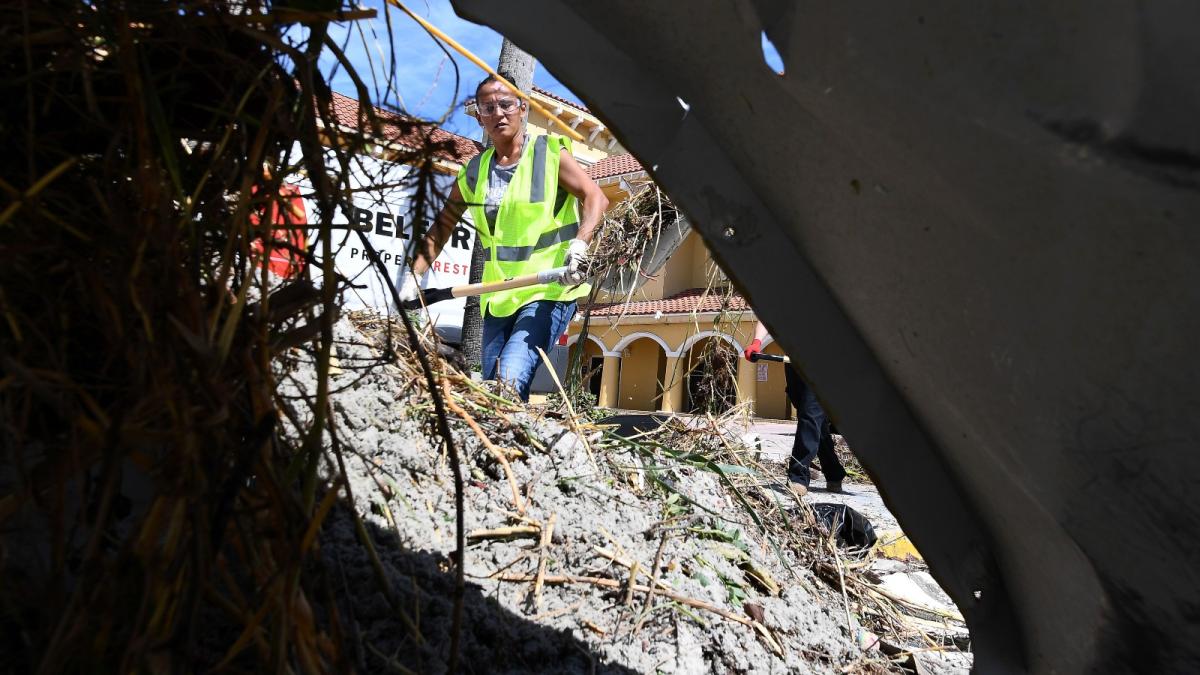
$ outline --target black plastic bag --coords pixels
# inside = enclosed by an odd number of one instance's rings
[[[843,504],[833,503],[816,503],[811,505],[819,521],[824,524],[827,531],[834,532],[838,544],[848,548],[868,548],[874,545],[877,538],[870,520],[854,509]]]

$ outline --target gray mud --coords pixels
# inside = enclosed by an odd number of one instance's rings
[[[534,576],[540,556],[537,536],[470,541],[464,557],[467,583],[460,655],[466,672],[831,673],[867,659],[854,640],[858,625],[849,625],[840,599],[819,583],[791,551],[771,551],[714,474],[683,466],[659,473],[694,504],[683,510],[639,471],[645,459],[592,431],[592,458],[579,437],[558,421],[519,412],[507,428],[490,439],[500,448],[520,448],[527,457],[511,462],[529,523],[556,517],[553,540],[546,553],[548,576],[573,575],[617,580],[620,589],[580,583],[546,584],[539,609],[531,601],[532,582],[500,581],[494,575]],[[354,657],[367,672],[442,672],[446,669],[453,589],[454,511],[453,481],[439,439],[428,424],[430,400],[386,367],[356,368],[377,358],[345,320],[337,324],[338,356],[344,372],[333,378],[337,437],[342,446],[354,504],[343,502],[328,518],[319,541],[319,559],[327,571],[342,627],[360,651]],[[466,482],[466,531],[518,525],[511,490],[498,466],[465,424],[451,417]],[[595,547],[615,550],[649,574],[665,531],[658,577],[676,593],[744,617],[762,607],[762,621],[783,652],[778,655],[754,629],[709,611],[656,597],[645,615],[646,592],[626,593],[630,571],[596,554]],[[726,554],[739,547],[771,575],[783,590],[777,597],[761,591]],[[355,533],[351,507],[362,517],[391,589],[381,589],[367,551]],[[285,388],[298,392],[313,387],[312,369],[302,364],[291,371]],[[682,514],[671,529],[660,525],[668,514]],[[721,529],[725,540],[702,534]],[[328,611],[318,606],[317,617],[328,621]]]

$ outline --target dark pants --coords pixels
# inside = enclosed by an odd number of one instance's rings
[[[836,455],[829,423],[817,398],[798,373],[789,364],[785,369],[787,395],[797,412],[798,424],[788,470],[789,480],[807,487],[809,483],[810,466],[814,457],[819,459],[822,472],[827,482],[841,482],[847,474]]]

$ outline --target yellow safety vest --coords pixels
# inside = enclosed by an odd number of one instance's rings
[[[489,173],[495,150],[491,147],[468,162],[458,173],[458,185],[486,253],[482,282],[492,282],[563,266],[569,242],[578,234],[579,218],[576,198],[565,190],[559,190],[558,180],[561,148],[571,152],[570,139],[545,134],[536,138],[525,149],[499,206],[493,231],[489,228],[485,208]],[[572,300],[587,295],[591,288],[586,284],[576,287],[550,283],[481,295],[481,311],[496,316],[509,316],[528,303],[539,300]]]

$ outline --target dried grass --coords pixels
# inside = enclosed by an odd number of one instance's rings
[[[749,580],[761,568],[753,561],[772,559],[795,574],[800,566],[809,569],[828,586],[822,594],[831,607],[840,607],[849,626],[853,614],[858,623],[878,637],[881,652],[865,653],[860,662],[848,666],[844,672],[903,672],[912,667],[911,650],[897,645],[923,644],[932,649],[956,649],[912,619],[912,609],[877,589],[878,580],[869,568],[872,557],[870,551],[841,549],[835,542],[836,532],[825,527],[806,503],[785,490],[773,489],[775,468],[759,464],[752,449],[744,447],[728,430],[741,427],[745,410],[737,406],[720,415],[709,414],[690,418],[671,418],[655,430],[634,439],[609,438],[611,442],[633,449],[645,459],[640,467],[620,467],[647,477],[647,489],[663,491],[667,497],[677,491],[675,473],[681,470],[702,470],[717,476],[739,508],[731,512],[707,513],[687,505],[686,495],[678,493],[684,499],[664,499],[664,504],[676,504],[663,520],[661,532],[665,534],[681,529],[720,537],[735,529],[755,533],[761,544],[748,552],[743,567]]]
[[[632,278],[646,275],[642,265],[645,252],[655,250],[667,227],[676,223],[681,215],[667,195],[653,182],[645,182],[632,186],[634,194],[607,212],[594,237],[589,270],[593,275]]]
[[[350,187],[348,173],[366,139],[339,131],[330,109],[329,73],[317,69],[326,56],[354,81],[361,101],[394,94],[394,78],[363,80],[328,34],[328,20],[364,18],[371,13],[335,4],[310,12],[253,0],[169,4],[97,1],[84,4],[13,3],[2,8],[1,78],[7,148],[0,160],[0,440],[5,462],[0,474],[0,622],[6,667],[15,672],[185,671],[207,666],[254,672],[322,672],[353,669],[353,620],[340,616],[312,550],[325,515],[350,486],[337,471],[323,479],[320,465],[340,467],[342,447],[330,418],[332,328],[347,281],[334,273],[332,217]],[[309,250],[301,250],[254,220],[278,196],[281,175],[307,174],[319,209]],[[318,390],[299,402],[280,397],[274,366],[294,349],[309,351],[317,363]],[[391,150],[392,159],[413,165],[414,216],[426,213],[434,200],[431,143],[412,150]],[[457,461],[431,361],[411,325],[405,329],[452,461]],[[280,248],[306,262],[305,273],[282,283],[257,262]],[[365,104],[361,126],[374,138],[427,130],[427,125],[393,119],[388,130]],[[290,419],[298,434],[283,433],[282,417]]]

